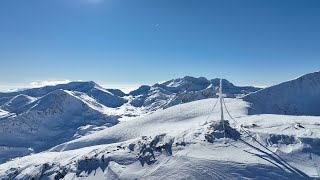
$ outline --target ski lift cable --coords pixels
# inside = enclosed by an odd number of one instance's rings
[[[223,103],[227,113],[231,119],[239,125],[240,125],[240,128],[249,136],[261,146],[265,149],[273,154],[281,160],[282,158],[277,154],[271,150],[261,143],[250,133],[241,126],[240,123],[233,118],[228,110],[224,100],[223,98]],[[286,168],[292,171],[298,173],[296,174],[303,175],[295,169],[291,167],[291,165],[285,162],[284,164],[287,166]]]
[[[218,98],[215,104],[209,113],[207,117],[205,122],[207,122],[210,117],[212,112],[213,112],[219,101],[219,100]]]
[[[239,125],[241,124],[233,118],[230,113],[228,109],[227,108],[226,103],[225,105],[225,101],[223,98],[223,103],[226,111],[230,118],[234,121]]]
[[[274,152],[267,148],[263,145],[254,137],[252,136],[254,135],[252,135],[240,125],[240,123],[233,118],[230,113],[229,110],[228,110],[224,100],[223,99],[223,103],[227,113],[231,119],[235,122],[237,123],[235,124],[238,124],[242,130],[254,140],[259,144],[267,149],[267,150],[272,152],[273,154]]]

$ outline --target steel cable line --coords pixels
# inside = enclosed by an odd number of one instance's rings
[[[207,117],[205,122],[207,122],[211,115],[211,114],[215,108],[218,103],[219,99],[218,98],[215,104],[209,113],[208,117]]]
[[[306,175],[302,172],[293,167],[285,161],[277,154],[258,141],[258,140],[241,126],[240,123],[235,120],[231,115],[226,106],[224,99],[223,98],[223,103],[227,113],[231,119],[239,125],[240,125],[240,127],[243,131],[255,141],[261,146],[266,149],[266,150],[270,152],[280,159],[285,164],[281,164],[285,167],[291,171],[296,173],[302,176],[304,176]],[[250,144],[246,142],[246,143],[250,145]],[[253,146],[252,144],[251,146]]]

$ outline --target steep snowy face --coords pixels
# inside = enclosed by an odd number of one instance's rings
[[[23,106],[24,107],[29,104],[37,100],[37,98],[36,98],[22,94],[21,94],[14,97],[6,103],[4,105],[0,106],[1,109],[14,113],[18,113],[24,110]]]
[[[300,115],[313,115],[320,116],[320,109],[319,111],[320,104],[320,72],[313,73],[307,74],[296,79],[279,84],[259,91],[248,95],[242,98],[246,101],[252,103],[251,110],[250,108],[249,113],[254,114],[277,114]]]
[[[151,88],[152,87],[145,85],[140,86],[138,89],[137,89],[133,91],[130,92],[129,95],[137,96],[140,95],[144,95],[148,93]]]
[[[165,82],[161,84],[155,84],[154,87],[159,87],[163,89],[171,92],[176,93],[180,92],[182,90],[197,91],[205,89],[210,85],[210,82],[205,78],[204,77],[196,78],[188,76],[185,76],[187,77],[172,80]]]
[[[1,109],[0,110],[0,119],[8,116],[10,113]]]
[[[109,115],[106,113],[107,107],[99,103],[84,93],[61,90],[56,90],[25,106],[26,111],[15,116],[9,116],[0,119],[0,138],[1,146],[8,147],[17,147],[26,149],[30,147],[36,151],[44,150],[73,138],[79,129],[83,126],[89,125],[102,126],[112,126],[118,122],[116,116]],[[1,111],[3,115],[6,111]]]
[[[127,96],[125,95],[127,94],[122,91],[118,89],[106,89],[107,91],[112,93],[113,94],[117,96],[122,97]]]
[[[154,109],[165,108],[182,103],[184,103],[198,100],[216,97],[220,83],[220,79],[207,80],[206,78],[202,77],[198,78],[187,76],[186,77],[172,80],[162,83],[158,83],[152,86],[142,86],[136,90],[128,94],[134,97],[134,98],[130,105],[137,107],[145,107],[150,110]],[[233,98],[241,96],[259,90],[259,88],[251,87],[241,87],[235,86],[224,78],[223,82],[223,86],[224,92],[228,97]]]

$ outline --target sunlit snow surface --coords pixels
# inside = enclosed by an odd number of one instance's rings
[[[306,179],[319,177],[320,171],[320,117],[310,116],[295,116],[262,114],[248,116],[248,110],[249,104],[239,99],[226,99],[226,105],[229,111],[238,123],[235,122],[225,114],[226,119],[230,121],[230,126],[238,130],[242,134],[239,140],[225,139],[215,139],[212,143],[205,141],[205,135],[213,121],[219,120],[220,116],[218,107],[211,111],[217,99],[207,99],[179,105],[163,110],[159,110],[151,114],[136,118],[127,119],[114,126],[100,130],[56,146],[47,151],[26,156],[21,158],[17,158],[0,165],[0,179],[116,179]],[[261,143],[259,144],[241,130],[240,125]]]

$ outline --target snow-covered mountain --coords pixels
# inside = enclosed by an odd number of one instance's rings
[[[33,97],[23,94],[19,94],[10,99],[8,102],[4,103],[1,107],[2,109],[10,112],[19,114],[19,112],[22,112],[24,107],[29,104],[30,104],[38,99],[34,97]]]
[[[215,79],[209,80],[203,77],[198,78],[187,76],[186,77],[172,80],[150,86],[144,85],[137,89],[129,93],[129,95],[134,96],[133,100],[131,104],[136,107],[145,107],[150,110],[162,108],[166,108],[171,106],[183,103],[209,98],[217,97],[216,93],[218,92],[219,84],[221,79]],[[243,87],[236,86],[224,79],[223,82],[224,92],[227,96],[231,98],[240,97],[249,93],[254,92],[260,89],[260,88],[253,87],[249,86]]]
[[[21,91],[6,93],[0,93],[0,109],[4,110],[9,109],[13,111],[26,104],[49,93],[59,89],[84,93],[93,98],[98,102],[108,107],[115,108],[119,107],[128,102],[128,99],[132,99],[129,104],[135,107],[142,107],[151,110],[156,110],[160,108],[167,107],[182,103],[208,98],[217,97],[216,93],[219,85],[219,79],[208,80],[203,77],[197,78],[186,76],[187,77],[172,80],[150,86],[144,85],[133,91],[127,94],[118,89],[105,89],[98,85],[92,81],[88,82],[71,82],[67,84],[62,84],[54,86],[47,86],[40,88],[29,89]],[[223,80],[224,89],[227,96],[232,98],[242,96],[260,89],[252,86],[242,87],[236,86],[226,80]],[[124,98],[130,96],[132,98]]]
[[[108,107],[113,107],[113,108],[122,106],[123,104],[127,102],[128,101],[118,96],[122,92],[119,90],[113,90],[108,91],[108,90],[103,88],[92,81],[89,82],[71,82],[67,84],[61,84],[54,86],[47,86],[39,88],[28,89],[26,90],[8,93],[0,93],[0,105],[2,105],[7,102],[9,98],[14,97],[18,95],[26,95],[28,96],[38,98],[36,97],[41,97],[48,94],[49,93],[59,89],[73,91],[82,92],[94,98],[100,103]],[[114,94],[110,91],[112,91],[116,94]]]
[[[2,154],[0,161],[1,162],[14,157],[28,154],[32,152],[38,152],[53,147],[53,146],[67,141],[116,124],[118,120],[124,113],[115,111],[115,107],[121,106],[127,102],[127,100],[114,94],[91,81],[92,82],[73,82],[66,84],[62,84],[54,86],[47,86],[40,88],[29,89],[15,92],[4,93],[0,93],[0,154]],[[120,90],[114,91],[120,94]]]
[[[59,144],[83,135],[88,132],[79,132],[80,129],[89,125],[90,127],[89,131],[94,131],[93,127],[98,130],[104,127],[108,127],[116,124],[117,122],[118,116],[111,115],[109,109],[84,93],[64,90],[56,90],[36,100],[28,98],[25,94],[16,96],[10,101],[3,106],[6,107],[14,107],[8,105],[14,105],[18,104],[17,108],[13,112],[17,114],[7,114],[7,116],[3,115],[0,121],[0,138],[1,146],[6,148],[17,149],[17,148],[32,149],[36,152],[42,151]],[[11,103],[18,98],[21,99],[20,103]],[[12,153],[8,152],[12,157],[14,157]],[[29,99],[31,101],[24,101],[25,99]],[[20,104],[26,104],[23,106]]]
[[[244,100],[252,103],[250,114],[277,114],[300,115],[313,115],[320,116],[320,72],[315,72],[308,74],[304,75],[296,79],[263,89],[259,91],[255,92],[243,97]]]

